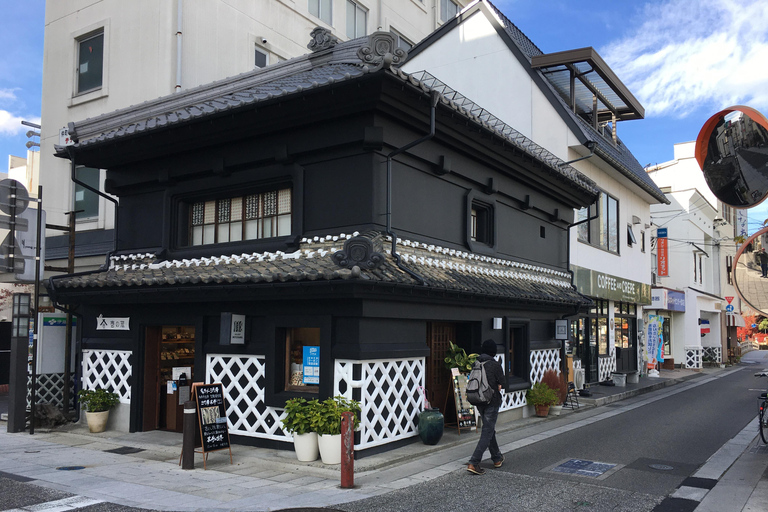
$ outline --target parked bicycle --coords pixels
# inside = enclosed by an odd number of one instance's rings
[[[758,398],[759,406],[758,418],[759,420],[759,430],[761,438],[764,443],[768,444],[768,392],[762,392]],[[768,369],[764,369],[761,373],[755,373],[755,377],[768,377]]]

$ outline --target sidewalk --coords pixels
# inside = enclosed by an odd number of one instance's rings
[[[91,435],[84,425],[75,424],[51,430],[36,429],[36,433],[6,434],[4,423],[0,423],[0,474],[91,499],[156,510],[272,510],[291,507],[323,507],[370,497],[432,479],[464,468],[471,447],[477,440],[477,433],[447,430],[438,446],[427,446],[418,441],[390,451],[355,461],[355,489],[340,489],[339,466],[325,466],[320,462],[300,463],[291,450],[275,450],[233,445],[234,464],[230,465],[228,452],[213,452],[208,457],[208,470],[202,469],[202,456],[196,455],[196,470],[184,471],[178,466],[182,434],[158,431],[127,434],[112,432]],[[576,411],[564,410],[560,417],[530,418],[499,423],[497,430],[502,452],[508,452],[624,412],[621,408],[599,406],[677,384],[673,392],[698,385],[732,369],[708,368],[703,371],[663,370],[659,379],[641,378],[640,383],[621,387],[592,386],[593,397],[580,399],[582,407]],[[755,426],[748,446],[736,445],[718,457],[717,463],[728,470],[700,504],[702,508],[711,501],[713,507],[700,510],[718,510],[715,500],[725,492],[738,496],[746,511],[764,510],[768,499],[768,480],[764,474],[768,459],[754,444]],[[645,402],[664,398],[662,393],[653,393],[629,407],[641,407]],[[748,483],[734,472],[743,468],[751,474],[763,467]],[[733,497],[727,498],[729,504],[736,503]]]

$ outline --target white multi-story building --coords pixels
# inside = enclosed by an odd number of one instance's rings
[[[54,145],[67,143],[66,127],[69,122],[96,116],[248,71],[307,53],[308,35],[316,25],[328,29],[341,40],[359,37],[377,30],[392,31],[400,45],[410,47],[457,13],[469,0],[137,0],[129,2],[117,0],[70,0],[46,3],[42,106],[40,183],[44,186],[44,204],[50,224],[67,225],[67,212],[77,211],[77,243],[78,271],[104,264],[104,255],[114,247],[114,207],[108,198],[97,196],[88,187],[109,192],[104,171],[75,165],[74,173],[81,184],[72,183],[70,163],[54,157]],[[66,257],[67,238],[54,231],[49,233],[47,262],[62,266],[53,260]]]
[[[705,356],[721,362],[727,355],[727,349],[736,344],[736,325],[743,325],[740,300],[735,291],[732,279],[733,262],[736,251],[735,239],[737,226],[735,210],[719,201],[708,187],[694,155],[695,142],[687,142],[674,145],[674,160],[647,168],[648,174],[671,200],[669,205],[653,205],[651,209],[655,237],[666,230],[668,275],[656,268],[654,275],[654,302],[647,310],[661,320],[665,362],[699,369]]]
[[[414,48],[403,68],[411,74],[423,69],[451,89],[459,91],[472,101],[457,95],[456,101],[465,104],[491,125],[499,119],[517,131],[522,145],[532,141],[594,180],[602,191],[600,201],[588,210],[561,213],[562,218],[573,219],[569,248],[563,248],[562,258],[569,263],[578,290],[593,299],[595,305],[572,315],[570,348],[576,366],[582,365],[587,382],[605,381],[615,372],[635,375],[644,368],[639,358],[643,331],[642,306],[650,303],[651,255],[650,246],[650,205],[667,202],[665,197],[616,134],[619,121],[643,118],[643,108],[592,48],[545,54],[489,2],[483,0],[466,8],[460,17],[444,25]],[[516,236],[512,232],[500,236]]]

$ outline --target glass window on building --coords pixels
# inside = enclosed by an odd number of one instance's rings
[[[460,9],[457,3],[452,0],[440,0],[440,21],[443,22],[447,21],[451,19],[457,15]]]
[[[99,214],[99,195],[80,184],[76,183],[74,191],[74,210],[76,213],[76,219],[88,219],[97,218]],[[78,167],[75,172],[76,178],[83,183],[96,190],[100,190],[100,169],[88,167]]]
[[[103,30],[97,33],[89,35],[77,40],[77,46],[78,58],[76,74],[76,93],[80,94],[101,88],[103,79],[104,37]]]
[[[595,205],[581,209],[577,213],[577,221],[590,220],[579,225],[577,229],[577,239],[581,242],[589,244],[614,253],[619,253],[619,235],[618,200],[607,194],[602,192],[596,208]]]
[[[286,377],[285,390],[318,393],[320,380],[320,328],[292,328],[286,330],[286,350],[285,373]]]
[[[310,14],[320,19],[329,25],[332,25],[332,0],[308,0],[308,9]]]
[[[346,36],[352,39],[365,36],[367,33],[367,11],[355,2],[351,0],[347,0]]]

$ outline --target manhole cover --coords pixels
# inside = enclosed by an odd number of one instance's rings
[[[649,467],[653,469],[667,471],[673,470],[674,468],[675,467],[663,464],[649,464]]]
[[[118,448],[107,450],[103,450],[107,453],[120,454],[124,455],[138,453],[144,451],[144,449],[132,447],[124,446]]]
[[[601,462],[577,459],[571,459],[564,462],[551,469],[552,473],[553,472],[596,478],[602,477],[601,476],[618,465]]]
[[[72,471],[85,469],[85,466],[61,466],[63,467],[59,467],[55,468],[58,470],[67,471]]]

